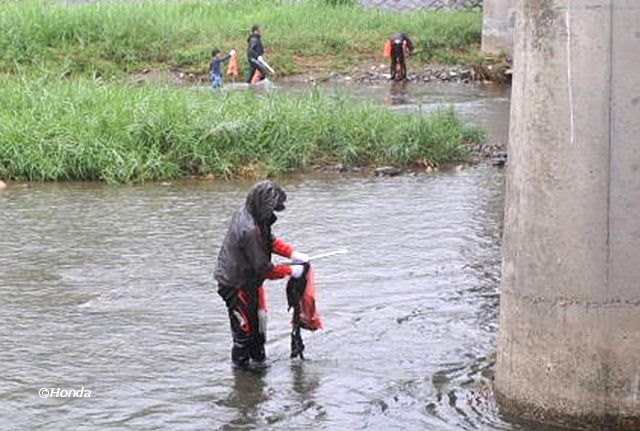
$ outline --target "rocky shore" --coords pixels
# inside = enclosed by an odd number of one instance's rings
[[[493,58],[488,60],[481,66],[461,66],[432,65],[414,66],[409,61],[408,66],[407,82],[416,83],[431,83],[436,82],[453,83],[492,82],[499,84],[508,84],[511,79],[511,63],[509,59],[503,58]],[[319,71],[309,73],[270,77],[277,82],[313,83],[332,82],[351,82],[363,84],[374,84],[389,81],[390,77],[389,64],[369,63],[357,66],[347,73],[341,72]],[[178,85],[191,85],[208,83],[208,74],[204,72],[188,72],[178,68],[169,70],[141,69],[129,75],[130,81],[142,84],[153,81],[163,81]]]
[[[441,171],[459,171],[463,170],[467,167],[477,163],[489,163],[498,168],[503,168],[507,162],[507,155],[506,148],[500,144],[480,143],[470,145],[471,157],[467,162],[461,163],[450,163],[440,166],[433,164],[417,164],[413,166],[402,168],[390,165],[375,167],[369,167],[353,166],[340,163],[333,165],[316,165],[312,167],[315,171],[327,173],[354,174],[359,174],[381,176],[414,175],[420,173],[435,173]]]
[[[492,59],[482,66],[465,66],[427,65],[415,67],[408,63],[407,81],[415,83],[429,83],[433,82],[452,83],[491,82],[501,84],[508,84],[511,79],[511,65],[510,60],[502,58]],[[388,81],[391,77],[388,64],[370,64],[365,66],[354,67],[350,73],[325,73],[294,75],[281,78],[283,82],[352,82],[364,84],[373,84]]]

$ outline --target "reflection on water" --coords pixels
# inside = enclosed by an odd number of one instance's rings
[[[264,377],[267,371],[255,371],[233,370],[233,384],[232,391],[228,396],[221,404],[226,407],[235,410],[237,416],[224,425],[222,429],[238,429],[244,427],[248,427],[259,421],[259,415],[261,404],[268,399],[268,394],[265,390],[265,386]]]
[[[530,430],[534,428],[507,421],[498,414],[490,396],[496,337],[503,188],[503,172],[486,165],[457,172],[390,178],[292,178],[282,181],[291,199],[275,230],[305,251],[314,253],[349,247],[349,255],[316,262],[316,278],[326,330],[304,335],[309,361],[289,360],[289,320],[283,282],[269,283],[270,311],[269,367],[264,371],[233,371],[229,362],[230,337],[226,312],[212,281],[213,262],[233,211],[243,200],[250,183],[181,182],[166,187],[159,184],[113,187],[96,184],[46,184],[11,188],[0,192],[0,214],[3,224],[0,240],[0,365],[0,429],[148,430],[237,429],[347,429]],[[503,95],[489,96],[484,89],[468,88],[452,99],[463,114],[490,126],[493,139],[501,139],[508,105]],[[93,392],[89,399],[44,399],[37,396],[40,387],[87,388]],[[400,88],[398,95],[425,106],[430,98],[450,98],[446,95],[419,94]],[[367,97],[383,102],[386,90],[368,90]]]
[[[408,105],[412,104],[412,100],[408,91],[408,82],[404,81],[393,81],[389,83],[388,91],[384,98],[384,105],[389,106],[404,105]]]

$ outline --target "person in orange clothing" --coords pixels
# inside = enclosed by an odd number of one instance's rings
[[[300,278],[304,272],[304,265],[274,265],[271,261],[272,252],[291,259],[295,263],[307,263],[309,258],[306,254],[295,251],[293,247],[272,234],[272,226],[277,220],[275,213],[285,209],[286,193],[277,183],[269,180],[256,183],[248,194],[244,205],[235,212],[220,251],[214,276],[218,284],[218,292],[227,306],[233,341],[231,355],[234,366],[246,369],[250,360],[262,364],[266,358],[264,346],[266,339],[266,298],[263,284],[266,279],[278,279],[289,277]]]
[[[234,83],[239,76],[239,72],[238,59],[237,55],[233,55],[233,56],[230,57],[227,71],[227,75],[232,77]],[[235,49],[234,51],[233,49],[234,53],[235,54]]]

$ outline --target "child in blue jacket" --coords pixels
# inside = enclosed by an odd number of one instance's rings
[[[229,60],[235,54],[235,50],[231,50],[227,56],[223,56],[219,49],[214,49],[211,54],[212,58],[209,68],[209,72],[211,83],[212,88],[218,88],[222,87],[223,81],[222,76],[221,65],[225,62]]]

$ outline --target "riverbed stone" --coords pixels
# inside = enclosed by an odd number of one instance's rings
[[[401,174],[402,170],[398,168],[391,166],[384,166],[382,167],[376,168],[374,172],[376,176],[397,176]]]
[[[501,151],[495,153],[492,158],[492,163],[494,166],[501,167],[505,166],[507,162],[507,155],[506,151]]]

